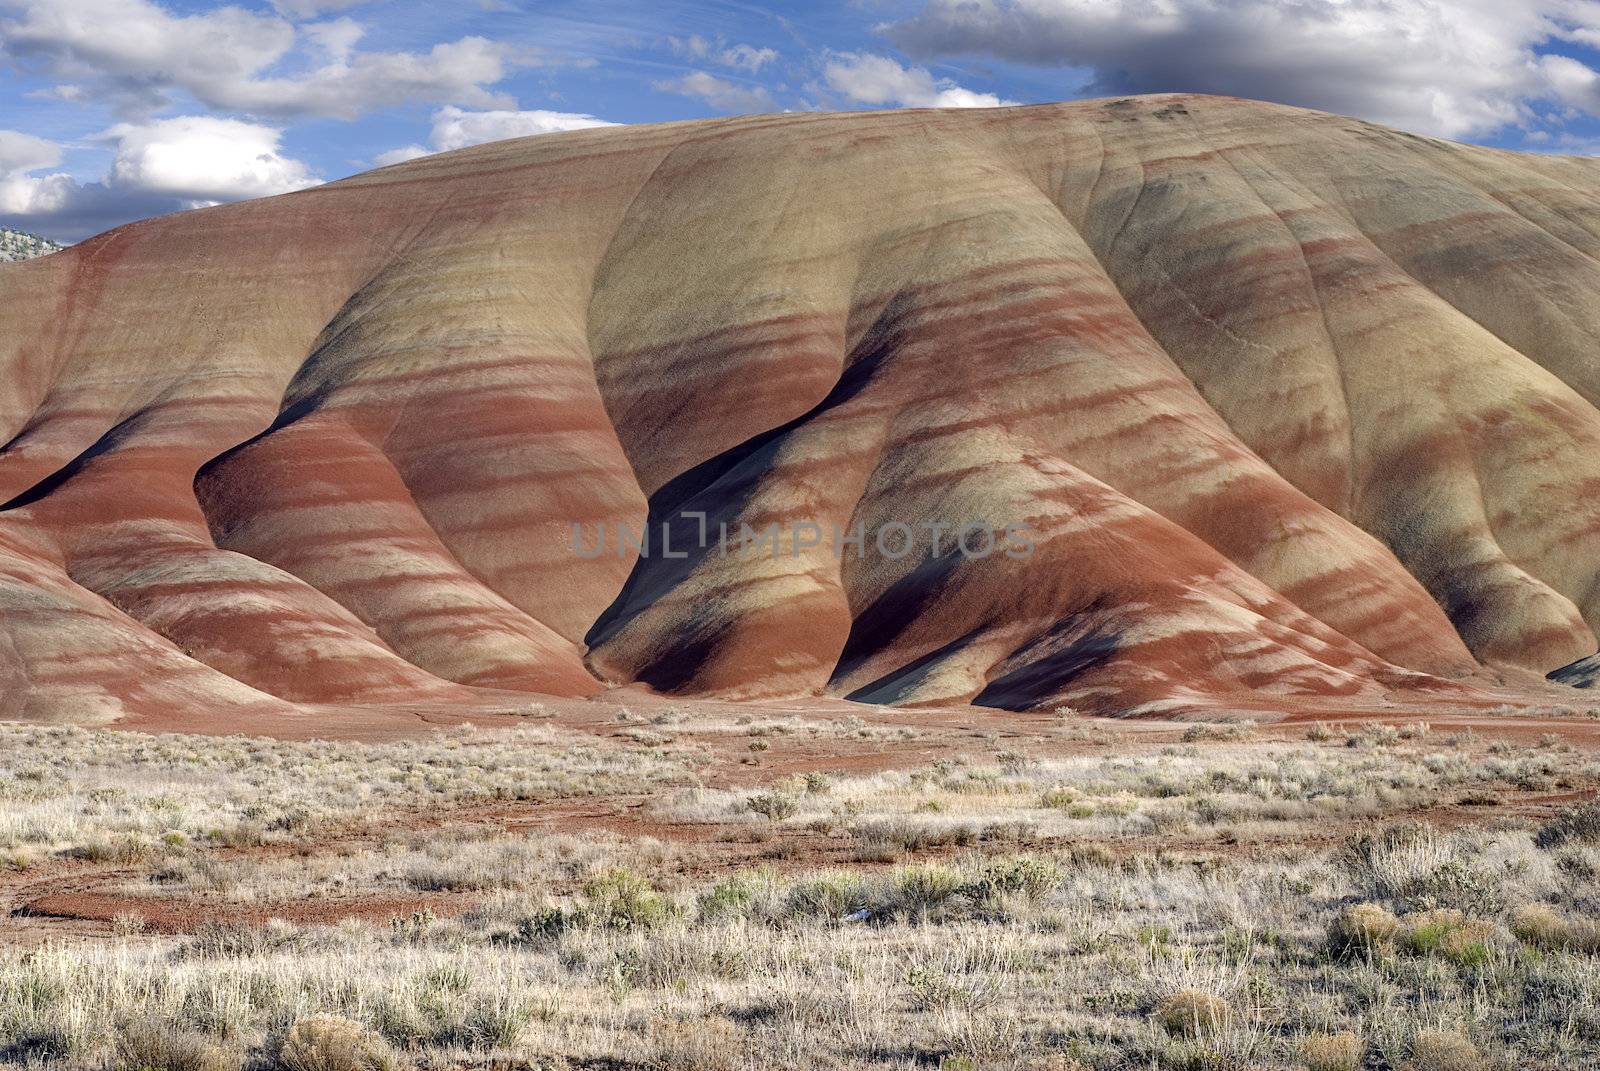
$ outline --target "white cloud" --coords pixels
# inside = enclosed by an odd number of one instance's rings
[[[0,130],[0,176],[33,171],[58,164],[61,156],[61,147],[49,140],[16,131]]]
[[[923,67],[904,67],[888,57],[867,53],[836,53],[831,55],[823,71],[823,76],[828,85],[854,103],[911,107],[950,108],[995,107],[1018,103],[1002,99],[993,94],[975,92],[964,88],[947,79],[937,79]]]
[[[0,177],[0,218],[13,217],[20,219],[38,216],[46,216],[59,212],[69,204],[78,188],[77,182],[64,172],[41,176],[19,174]]]
[[[1110,93],[1193,91],[1254,97],[1344,113],[1445,136],[1481,135],[1532,118],[1528,102],[1557,95],[1594,112],[1600,106],[1584,79],[1587,66],[1548,65],[1534,50],[1549,41],[1583,40],[1600,30],[1600,5],[1580,0],[1276,0],[929,0],[913,18],[880,27],[894,43],[918,58],[979,54],[1016,62],[1079,68],[1091,91]]]
[[[428,148],[419,144],[412,144],[385,151],[374,157],[373,162],[376,166],[385,167],[403,163],[426,156],[431,155],[439,150]]]
[[[200,98],[212,106],[276,116],[316,115],[352,119],[365,112],[404,101],[453,102],[492,107],[510,103],[510,98],[483,88],[502,80],[511,68],[527,60],[519,49],[479,37],[466,37],[454,42],[436,45],[427,53],[357,53],[296,77],[248,79],[211,87],[210,93]]]
[[[667,38],[669,46],[675,54],[688,59],[704,59],[709,56],[712,46],[710,42],[699,35],[692,35],[684,38],[673,36]]]
[[[679,79],[653,82],[654,89],[699,99],[719,110],[734,113],[760,112],[773,108],[772,99],[765,88],[742,86],[697,70]]]
[[[50,210],[66,197],[71,178],[63,174],[35,176],[30,173],[55,166],[60,162],[61,152],[60,146],[51,141],[16,131],[0,130],[0,215],[23,214]]]
[[[721,51],[718,55],[719,61],[727,66],[748,71],[752,73],[759,71],[762,67],[778,58],[778,53],[770,47],[756,48],[748,44],[740,43]]]
[[[120,123],[94,138],[112,148],[113,160],[108,174],[98,181],[84,183],[65,173],[34,174],[59,162],[59,148],[41,139],[0,131],[0,224],[71,241],[129,220],[214,203],[287,192],[315,185],[319,181],[302,162],[283,155],[279,148],[280,132],[271,127],[204,116],[186,116],[140,123]]]
[[[1562,55],[1544,55],[1540,61],[1540,69],[1549,85],[1552,96],[1560,102],[1593,114],[1600,114],[1600,74],[1577,60]]]
[[[116,146],[109,182],[125,189],[172,196],[189,203],[212,203],[278,194],[306,188],[319,182],[302,162],[283,156],[279,151],[280,130],[241,121],[202,116],[187,116],[134,124],[118,124],[101,136]]]
[[[0,55],[28,70],[41,72],[92,87],[129,116],[149,115],[169,106],[175,93],[185,92],[206,106],[267,116],[323,116],[353,118],[366,111],[407,101],[499,107],[508,99],[488,90],[514,67],[538,62],[533,51],[473,36],[435,46],[427,52],[357,52],[360,25],[346,18],[298,27],[282,17],[225,6],[197,15],[177,15],[148,0],[0,0],[0,10],[15,13],[0,20]],[[319,63],[292,75],[272,73],[291,61]],[[292,4],[296,14],[340,5]]]
[[[472,112],[448,105],[434,114],[431,138],[432,144],[441,152],[497,140],[540,134],[616,125],[591,115],[541,110],[509,111],[501,110]]]
[[[757,47],[744,43],[737,43],[726,47],[721,39],[714,43],[698,34],[685,37],[668,36],[667,42],[673,53],[683,58],[696,61],[713,60],[725,66],[754,73],[778,58],[778,52],[770,47]]]
[[[434,153],[458,149],[489,142],[540,134],[618,125],[591,115],[541,110],[521,110],[468,111],[448,105],[434,113],[430,140],[431,148],[415,144],[387,151],[376,157],[374,162],[380,166],[389,166]]]
[[[220,8],[202,15],[175,16],[147,0],[3,0],[0,9],[14,11],[17,17],[0,20],[0,50],[19,64],[65,77],[100,81],[128,110],[149,109],[164,105],[168,88],[182,87],[203,98],[209,88],[245,80],[285,56],[294,45],[295,31],[291,24],[274,16],[252,13],[237,7]]]
[[[365,31],[364,26],[347,17],[337,19],[307,24],[300,28],[308,39],[319,49],[336,62],[346,62]]]

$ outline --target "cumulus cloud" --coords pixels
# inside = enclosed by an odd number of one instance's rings
[[[410,145],[380,154],[374,161],[382,167],[431,154],[504,139],[573,130],[618,125],[591,115],[542,110],[511,110],[467,111],[451,105],[434,113],[429,147]]]
[[[18,173],[23,173],[54,166],[60,161],[61,149],[59,145],[46,139],[20,132],[0,129],[0,176]]]
[[[294,46],[294,26],[280,18],[228,6],[200,15],[176,16],[146,0],[2,0],[0,9],[14,15],[0,20],[0,48],[7,58],[27,69],[101,84],[127,111],[148,110],[165,105],[167,91],[175,86],[190,89],[202,98],[209,88],[241,81],[281,59]]]
[[[854,103],[883,106],[946,108],[993,107],[1015,104],[994,94],[976,92],[963,88],[949,79],[937,79],[925,68],[903,66],[889,57],[867,53],[837,53],[832,55],[824,67],[823,76],[828,85]]]
[[[1540,58],[1540,70],[1548,82],[1554,98],[1565,104],[1592,114],[1600,114],[1600,74],[1586,65],[1570,57],[1559,55],[1545,55]]]
[[[100,136],[115,146],[115,156],[108,182],[126,189],[171,196],[191,205],[228,201],[291,192],[319,183],[302,162],[284,156],[279,152],[280,130],[241,121],[202,116],[187,116],[136,124],[118,124]]]
[[[511,104],[510,97],[483,88],[503,79],[513,65],[526,61],[525,54],[512,46],[478,37],[469,37],[435,46],[427,53],[356,53],[295,77],[252,78],[214,86],[201,100],[215,107],[283,117],[318,115],[352,120],[367,111],[405,101],[456,102],[482,106]]]
[[[309,41],[318,49],[336,62],[347,62],[360,38],[365,35],[365,28],[351,18],[344,17],[336,19],[306,24],[301,29]]]
[[[1600,107],[1588,82],[1594,72],[1576,60],[1554,64],[1534,50],[1550,42],[1585,41],[1600,32],[1600,5],[1572,0],[1300,0],[1293,4],[1266,0],[928,0],[918,15],[880,27],[895,44],[918,58],[979,54],[1022,63],[1080,68],[1091,91],[1110,93],[1197,91],[1246,96],[1340,112],[1446,136],[1482,135],[1531,118],[1530,101],[1556,98],[1592,111]]]
[[[35,176],[32,172],[56,166],[60,161],[62,148],[54,142],[16,131],[0,130],[0,215],[27,214],[47,210],[59,204],[69,192],[71,181],[69,176],[62,174]]]
[[[320,182],[303,163],[281,154],[277,128],[205,116],[185,116],[147,122],[118,124],[94,138],[111,148],[114,157],[108,173],[99,181],[82,183],[66,173],[34,174],[59,162],[59,147],[32,136],[0,132],[0,223],[70,241],[136,218],[214,203],[294,191]]]
[[[455,107],[445,107],[434,114],[431,141],[438,150],[446,151],[497,140],[540,134],[598,127],[618,125],[591,115],[541,110],[469,112]]]
[[[533,52],[474,36],[436,45],[427,52],[357,52],[360,26],[347,17],[301,27],[282,17],[228,6],[193,15],[177,15],[149,0],[0,0],[0,42],[0,56],[27,70],[62,78],[81,96],[86,85],[132,118],[160,112],[182,91],[208,107],[274,117],[322,116],[353,118],[368,110],[407,101],[501,107],[508,99],[489,90],[514,67],[539,61]],[[289,5],[297,13],[338,6],[325,3]],[[273,72],[291,60],[300,60],[294,75]]]
[[[385,167],[399,164],[430,155],[440,150],[430,148],[414,143],[385,151],[374,157],[373,163],[380,167]]]
[[[698,99],[719,110],[732,113],[745,113],[772,110],[773,100],[765,88],[743,86],[698,70],[679,79],[655,82],[652,87],[659,91],[673,93]]]

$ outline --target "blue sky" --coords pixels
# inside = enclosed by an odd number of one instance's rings
[[[488,140],[607,123],[639,123],[782,110],[989,106],[1171,90],[1232,93],[1352,114],[1428,134],[1534,151],[1588,152],[1600,146],[1600,2],[1592,0],[864,0],[764,4],[719,0],[250,0],[228,5],[181,0],[0,0],[0,224],[71,241],[144,215],[302,188],[384,163]]]

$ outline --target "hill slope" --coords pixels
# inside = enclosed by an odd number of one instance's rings
[[[508,690],[583,695],[612,682],[739,697],[829,694],[886,702],[1143,711],[1280,697],[1375,699],[1394,689],[1450,692],[1481,666],[1540,675],[1594,654],[1600,613],[1600,173],[1593,163],[1456,146],[1327,115],[1229,99],[1167,96],[988,111],[769,116],[535,137],[432,157],[284,197],[186,213],[123,228],[0,274],[0,305],[12,311],[0,363],[0,715],[82,720],[206,711],[219,719],[357,704],[453,705]],[[929,552],[931,528],[1021,528],[1032,554]],[[782,528],[778,554],[698,549],[699,524]],[[671,526],[671,552],[616,552],[617,532]],[[861,525],[862,547],[831,543]]]

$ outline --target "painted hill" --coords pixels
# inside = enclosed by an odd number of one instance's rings
[[[1600,170],[1594,162],[1462,147],[1328,115],[1230,99],[1163,96],[1000,110],[770,116],[540,136],[427,158],[283,197],[187,213],[121,228],[48,258],[0,269],[0,620],[0,715],[36,719],[275,715],[369,705],[450,706],[526,691],[580,696],[614,683],[743,698],[828,694],[884,702],[1076,707],[1105,712],[1459,692],[1467,675],[1541,675],[1595,654],[1600,588]],[[777,546],[716,547],[720,530],[770,532]],[[1000,528],[1001,552],[967,555],[948,541],[964,525],[975,547]],[[648,524],[658,538],[647,557],[617,536]]]
[[[15,262],[49,254],[58,251],[64,247],[56,242],[30,234],[0,227],[0,262]]]

